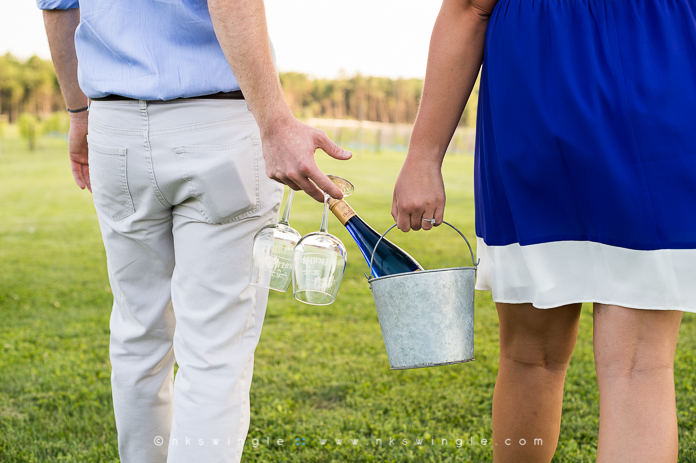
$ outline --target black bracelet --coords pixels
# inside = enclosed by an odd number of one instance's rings
[[[89,106],[86,106],[86,107],[74,110],[72,110],[68,108],[66,108],[69,113],[77,113],[85,111],[89,109]]]

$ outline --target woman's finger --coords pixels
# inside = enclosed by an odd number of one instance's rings
[[[432,229],[433,225],[431,219],[435,218],[436,214],[436,211],[434,207],[430,207],[425,209],[423,216],[421,217],[422,227],[424,230],[428,230]],[[437,223],[437,219],[436,221],[435,223]]]
[[[423,217],[424,212],[423,208],[420,208],[411,213],[410,218],[411,228],[415,231],[417,231],[421,229],[423,225],[422,217]]]
[[[396,223],[397,221],[397,228],[403,232],[408,232],[411,228],[411,224],[410,215],[403,210],[399,210],[397,214]]]
[[[435,222],[434,226],[438,226],[442,224],[444,220],[444,205],[436,208],[434,212],[434,216]]]

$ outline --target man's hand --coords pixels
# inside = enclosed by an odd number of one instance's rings
[[[442,224],[446,198],[440,162],[416,162],[412,156],[406,160],[401,170],[394,189],[392,209],[392,215],[400,230],[406,232],[412,229],[416,231],[421,229],[430,230],[433,225],[423,219],[435,219],[435,226]]]
[[[72,172],[77,185],[82,189],[86,188],[91,192],[91,187],[89,171],[87,138],[88,128],[88,112],[80,112],[82,113],[71,114],[68,144]]]
[[[352,154],[336,145],[324,132],[302,123],[290,115],[283,120],[269,126],[265,131],[262,127],[262,135],[263,153],[266,165],[266,173],[270,178],[285,184],[294,190],[303,190],[310,196],[321,203],[325,200],[322,191],[337,199],[342,199],[342,192],[319,168],[314,159],[314,150],[321,149],[334,159],[345,160],[350,158]]]
[[[323,202],[324,196],[320,189],[336,199],[342,199],[342,192],[319,169],[313,159],[314,151],[319,148],[336,159],[349,159],[352,154],[341,149],[322,132],[298,121],[287,107],[273,61],[266,23],[263,0],[208,0],[208,7],[218,40],[260,128],[267,174],[271,178],[286,184],[296,190],[301,189],[318,201]]]

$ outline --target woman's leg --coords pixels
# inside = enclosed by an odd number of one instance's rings
[[[493,397],[493,427],[494,459],[495,463],[514,462],[550,462],[555,452],[559,435],[564,382],[567,368],[576,342],[581,304],[573,304],[553,309],[538,309],[529,304],[511,304],[497,303],[500,337],[500,356],[499,369]]]
[[[598,463],[643,462],[657,463],[678,461],[678,438],[673,365],[679,327],[682,315],[682,311],[641,310],[601,304],[594,304],[594,351],[600,398],[600,422],[597,457]]]

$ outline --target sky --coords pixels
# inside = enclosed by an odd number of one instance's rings
[[[293,71],[306,73],[319,78],[335,78],[342,71],[349,76],[359,72],[365,75],[389,77],[424,78],[430,34],[441,3],[435,0],[265,0],[269,32],[275,48],[279,69],[284,72]],[[51,58],[40,12],[36,7],[35,0],[0,0],[0,54],[10,53],[22,59],[35,54],[43,58]]]

